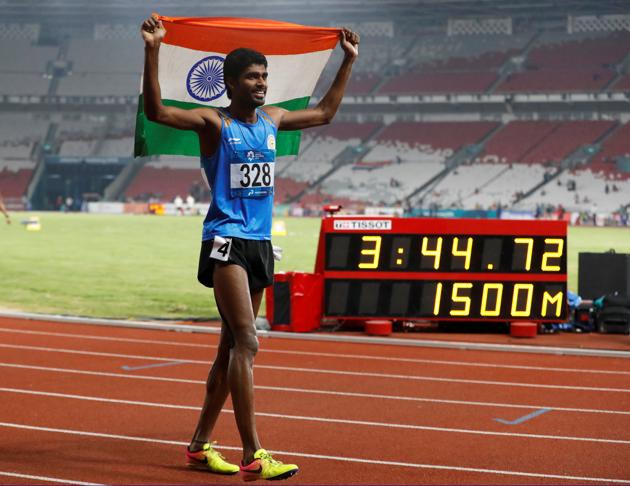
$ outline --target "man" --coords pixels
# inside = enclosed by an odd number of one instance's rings
[[[208,376],[205,399],[196,430],[186,452],[187,465],[221,474],[235,474],[240,470],[245,480],[288,478],[298,471],[297,465],[278,462],[261,447],[255,425],[252,361],[259,347],[254,324],[265,288],[273,283],[273,261],[271,241],[271,220],[273,204],[273,166],[275,158],[275,141],[278,130],[297,130],[330,123],[340,105],[353,63],[358,55],[359,35],[345,29],[340,34],[344,60],[330,89],[316,107],[292,112],[278,107],[264,106],[267,87],[267,60],[262,54],[250,49],[237,49],[228,54],[224,63],[224,80],[231,103],[227,109],[197,108],[188,110],[162,105],[158,76],[158,55],[160,44],[166,33],[161,21],[155,15],[142,23],[141,33],[145,43],[145,59],[143,88],[144,112],[149,120],[183,130],[194,130],[199,136],[202,166],[212,192],[213,199],[204,222],[198,277],[200,283],[213,288],[217,306],[222,318],[222,330],[216,358]],[[212,431],[228,393],[231,393],[235,417],[243,447],[241,467],[229,463],[208,444]]]
[[[8,212],[4,203],[4,199],[3,198],[2,193],[0,193],[0,213],[4,214],[6,224],[11,224],[11,220]]]

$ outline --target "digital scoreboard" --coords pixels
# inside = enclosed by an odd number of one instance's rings
[[[327,317],[447,320],[529,321],[560,322],[566,320],[567,252],[567,223],[563,221],[502,220],[331,216],[322,219],[315,272],[324,275],[323,315]]]

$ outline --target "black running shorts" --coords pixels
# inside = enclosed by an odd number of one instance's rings
[[[198,269],[198,281],[206,287],[213,287],[213,274],[215,263],[219,262],[236,264],[244,268],[247,273],[250,290],[258,290],[273,284],[274,262],[271,240],[251,240],[232,237],[215,237],[214,239],[202,241]]]

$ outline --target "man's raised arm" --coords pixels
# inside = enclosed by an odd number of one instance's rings
[[[343,61],[331,86],[325,95],[314,108],[308,108],[303,110],[291,111],[276,107],[269,107],[265,108],[277,124],[280,130],[295,130],[324,125],[330,123],[335,115],[342,100],[351,71],[354,62],[358,56],[359,35],[347,29],[343,29],[341,33],[341,46],[345,54]]]
[[[144,21],[141,28],[141,32],[145,45],[145,58],[143,82],[143,94],[144,112],[148,120],[176,128],[186,130],[202,131],[207,125],[208,117],[212,117],[215,111],[205,108],[199,108],[188,110],[162,105],[161,92],[158,77],[158,69],[159,49],[166,32],[161,20],[153,16]]]

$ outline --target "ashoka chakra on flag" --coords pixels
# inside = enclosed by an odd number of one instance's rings
[[[223,76],[223,68],[224,58],[217,56],[209,56],[196,63],[190,70],[187,77],[186,83],[189,94],[198,101],[211,101],[218,98],[224,93],[226,89]]]

